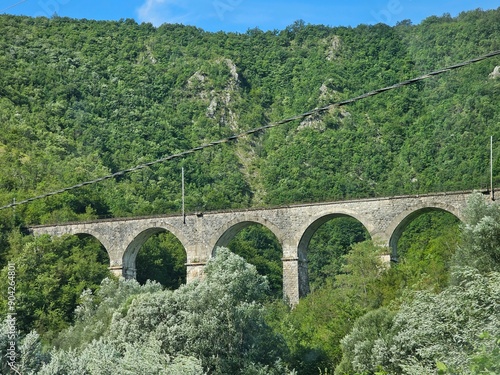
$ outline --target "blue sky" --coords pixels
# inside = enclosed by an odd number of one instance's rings
[[[139,22],[150,22],[156,26],[166,23],[179,23],[196,26],[208,31],[220,31],[245,32],[249,29],[257,27],[263,30],[283,29],[297,20],[302,19],[307,23],[334,26],[356,26],[360,24],[375,24],[381,22],[392,25],[401,20],[410,19],[414,24],[431,15],[442,16],[445,12],[454,16],[463,11],[481,8],[485,10],[499,8],[499,0],[371,0],[331,1],[310,0],[306,1],[286,0],[154,0],[0,0],[0,13],[17,14],[32,16],[51,16],[55,13],[61,16],[102,20],[118,20],[124,18],[132,18]]]

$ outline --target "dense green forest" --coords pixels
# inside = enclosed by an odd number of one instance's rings
[[[500,147],[500,78],[491,73],[500,62],[499,56],[318,115],[298,120],[228,143],[97,183],[0,211],[0,312],[4,317],[8,307],[9,264],[16,264],[16,302],[19,363],[23,371],[43,374],[107,373],[320,374],[479,373],[499,370],[491,354],[500,353],[499,306],[498,208],[472,201],[467,225],[459,226],[453,215],[438,211],[424,214],[409,225],[398,244],[400,262],[386,270],[364,227],[354,219],[334,219],[319,228],[308,249],[311,294],[292,310],[279,299],[282,293],[281,245],[270,231],[256,224],[240,232],[208,267],[206,279],[185,286],[185,253],[180,242],[167,232],[150,237],[137,257],[138,282],[117,280],[108,273],[109,259],[102,245],[92,237],[34,238],[25,232],[28,225],[128,216],[181,212],[181,167],[185,170],[187,212],[345,199],[487,188],[489,184],[489,138],[493,136],[495,150]],[[0,207],[87,181],[421,75],[496,50],[500,50],[500,9],[431,17],[416,26],[406,20],[392,27],[382,24],[351,27],[329,27],[296,22],[285,29],[265,32],[255,28],[245,33],[210,33],[194,27],[166,24],[157,28],[128,19],[116,22],[0,15]],[[2,354],[8,346],[8,327],[5,320],[0,328]],[[494,184],[500,184],[499,153],[495,153]],[[464,326],[460,345],[450,345]],[[434,337],[430,328],[443,321]],[[462,313],[464,321],[453,320]]]
[[[295,23],[283,31],[269,32],[250,30],[245,34],[211,33],[192,27],[166,24],[157,28],[128,20],[117,22],[1,16],[0,142],[2,163],[1,202],[6,204],[101,176],[318,107],[429,72],[500,48],[498,11],[477,11],[450,17],[432,17],[415,26],[406,21],[394,27],[383,25],[333,28]],[[488,141],[490,134],[499,140],[498,79],[487,79],[499,60],[492,59],[419,84],[362,101],[325,116],[289,124],[234,144],[210,149],[189,157],[156,166],[106,182],[17,208],[16,215],[26,223],[45,223],[108,215],[119,216],[180,211],[180,168],[186,167],[187,210],[204,210],[349,198],[479,188],[488,186]]]

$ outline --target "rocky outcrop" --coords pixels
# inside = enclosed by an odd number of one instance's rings
[[[489,74],[489,78],[491,79],[495,79],[500,78],[500,66],[496,66],[493,71],[493,72]]]

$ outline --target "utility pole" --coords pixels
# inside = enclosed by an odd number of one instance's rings
[[[181,170],[182,178],[182,209],[183,223],[186,224],[185,207],[185,191],[184,172],[184,168],[183,166]]]
[[[491,136],[490,139],[490,189],[491,195],[490,193],[491,199],[493,202],[495,199],[494,195],[493,178],[493,136]]]

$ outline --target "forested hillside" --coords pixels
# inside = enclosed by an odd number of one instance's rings
[[[16,264],[18,329],[24,335],[34,328],[41,335],[44,351],[34,333],[22,341],[25,353],[36,354],[24,369],[36,368],[46,374],[81,371],[98,352],[109,353],[111,371],[124,372],[141,357],[151,358],[151,368],[136,370],[157,373],[156,369],[185,373],[283,373],[295,369],[301,374],[331,373],[338,365],[338,373],[410,373],[419,367],[405,358],[389,356],[390,344],[414,356],[401,328],[422,310],[443,311],[442,304],[461,299],[467,284],[475,288],[466,298],[493,298],[498,268],[450,273],[451,266],[473,265],[475,249],[481,249],[472,232],[458,235],[457,220],[444,212],[422,216],[410,225],[398,244],[402,262],[381,274],[377,248],[368,242],[369,234],[355,219],[334,219],[320,228],[307,249],[312,294],[292,311],[274,299],[281,294],[281,247],[270,231],[256,225],[239,233],[228,247],[256,266],[263,279],[248,265],[224,252],[222,256],[235,267],[217,276],[221,260],[215,261],[208,280],[170,292],[185,281],[185,253],[180,242],[167,232],[150,238],[137,257],[138,284],[107,279],[109,260],[102,246],[91,238],[34,238],[25,233],[25,226],[109,217],[181,212],[181,167],[186,176],[186,210],[190,212],[369,197],[485,188],[489,186],[489,140],[493,136],[495,150],[500,150],[500,77],[492,73],[500,60],[496,57],[318,115],[283,125],[108,180],[0,211],[0,290],[7,291],[8,261]],[[353,27],[327,27],[298,21],[283,30],[264,32],[255,28],[243,34],[206,32],[194,27],[166,24],[157,28],[130,20],[114,22],[0,15],[0,206],[84,182],[415,77],[500,49],[500,9],[430,17],[417,26],[406,20],[393,27],[382,24]],[[195,342],[200,338],[151,324],[152,337],[142,337],[131,327],[142,319],[141,304],[175,317],[177,303],[190,305],[176,324],[184,330],[201,321],[200,331],[220,340],[217,345],[201,339],[200,347],[179,349],[177,339]],[[484,332],[499,334],[488,326],[495,318],[467,332],[474,344],[448,361],[441,357],[447,349],[421,357],[428,371],[440,357],[441,371],[470,368],[473,357],[486,366],[489,359],[476,336]],[[196,293],[208,300],[229,296],[204,307],[229,313],[210,322]],[[494,184],[500,184],[500,153],[495,151]],[[490,264],[497,264],[496,241],[484,234],[492,243]],[[495,339],[485,337],[485,348],[498,351]],[[217,330],[228,324],[238,341]],[[237,353],[248,353],[248,360],[238,368]],[[384,348],[372,334],[384,330]],[[499,217],[480,206],[478,216]],[[4,349],[5,327],[0,326],[0,348]],[[2,293],[0,313],[7,311],[7,300]],[[139,335],[141,347],[125,334]],[[354,350],[357,344],[366,349],[364,356]],[[473,324],[484,317],[480,307]],[[113,336],[110,326],[124,330]],[[428,292],[409,297],[416,289]],[[145,282],[155,278],[162,286]],[[417,334],[408,327],[407,338]]]
[[[5,204],[104,175],[318,107],[499,49],[500,11],[477,11],[456,17],[432,17],[415,26],[406,21],[393,28],[383,25],[333,28],[295,23],[283,31],[265,32],[255,29],[243,34],[209,33],[193,27],[166,24],[158,28],[128,20],[117,22],[1,16],[0,138],[2,171],[0,201]],[[324,116],[295,123],[228,145],[204,151],[194,156],[153,167],[110,181],[17,208],[17,215],[27,223],[48,223],[98,215],[120,216],[180,211],[180,167],[186,167],[187,210],[226,208],[486,187],[488,180],[488,137],[499,139],[498,80],[487,78],[499,61],[492,59],[428,81],[372,98]]]

